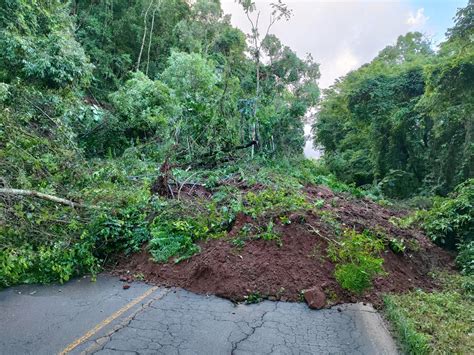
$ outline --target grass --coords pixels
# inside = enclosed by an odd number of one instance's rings
[[[402,295],[389,295],[385,297],[386,315],[393,325],[405,352],[411,354],[469,354],[474,348],[474,308],[473,277],[442,274],[437,276],[443,284],[443,290],[435,292],[427,292],[419,290]]]

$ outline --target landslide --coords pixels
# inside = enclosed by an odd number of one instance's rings
[[[432,270],[453,267],[453,255],[435,245],[416,227],[399,227],[397,221],[406,216],[407,211],[379,205],[367,198],[357,198],[346,193],[336,193],[324,186],[309,185],[300,190],[307,202],[316,208],[294,211],[283,218],[277,218],[273,215],[252,217],[242,212],[238,214],[224,237],[199,241],[200,253],[180,262],[156,263],[152,258],[146,245],[139,253],[121,257],[113,272],[129,280],[139,278],[156,285],[180,287],[202,294],[213,294],[236,301],[266,298],[271,300],[302,301],[302,290],[317,287],[325,293],[327,306],[343,302],[367,301],[380,306],[382,295],[389,292],[402,293],[415,289],[431,290],[437,287],[435,280],[429,275]],[[402,242],[406,249],[401,252],[387,247],[380,253],[385,274],[377,276],[373,281],[373,287],[360,294],[343,289],[334,277],[335,264],[328,256],[328,245],[339,240],[341,231],[351,229],[361,232],[369,230],[385,239],[387,246],[392,238]],[[279,241],[248,237],[240,244],[235,242],[240,236],[250,234],[253,229],[266,228],[269,218],[274,225],[274,234],[280,236]],[[213,192],[201,189],[184,189],[183,195],[190,204],[196,196],[211,198]],[[240,186],[243,193],[248,193],[248,187]],[[261,191],[261,185],[253,188]]]

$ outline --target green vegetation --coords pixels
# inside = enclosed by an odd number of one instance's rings
[[[465,8],[459,9],[454,19],[454,26],[447,31],[445,40],[435,52],[431,43],[419,33],[409,33],[399,37],[396,43],[385,48],[370,62],[349,73],[324,92],[324,99],[313,126],[315,145],[324,149],[324,165],[336,178],[384,204],[411,208],[413,213],[403,218],[395,218],[391,221],[400,228],[420,226],[438,246],[457,251],[456,261],[465,281],[472,277],[474,266],[474,199],[473,195],[474,159],[474,41],[474,2],[470,0]],[[469,353],[472,348],[472,311],[472,291],[464,290],[455,282],[446,285],[443,291],[430,293],[419,291],[400,296],[387,296],[386,303],[390,319],[394,322],[407,351],[414,354],[433,353]],[[339,264],[336,269],[336,277],[343,287],[354,290],[362,290],[369,285],[370,273],[360,272],[350,260],[339,257]],[[401,255],[421,248],[414,241],[387,234],[382,241],[394,252]],[[338,251],[348,247],[332,246],[332,259],[338,261]],[[373,260],[366,269],[378,270],[379,265]],[[351,259],[358,254],[358,250],[350,250]]]
[[[20,283],[64,282],[75,276],[88,273],[93,275],[119,254],[131,254],[146,249],[157,263],[179,262],[200,252],[200,243],[211,238],[226,238],[236,224],[240,229],[227,240],[238,253],[254,240],[284,248],[284,229],[304,230],[310,217],[319,220],[330,233],[313,232],[330,244],[315,244],[309,257],[324,264],[329,260],[335,264],[335,278],[343,288],[359,296],[372,287],[374,277],[386,276],[381,253],[393,252],[398,257],[417,257],[418,241],[380,231],[355,232],[335,212],[339,202],[306,192],[318,184],[353,198],[368,198],[385,205],[415,209],[410,216],[390,220],[400,229],[420,225],[437,245],[459,252],[456,261],[463,276],[443,277],[444,289],[434,292],[417,291],[386,297],[387,311],[408,353],[467,353],[472,347],[474,244],[474,93],[473,0],[456,14],[454,25],[437,52],[420,33],[408,33],[383,50],[371,62],[341,78],[321,96],[318,86],[319,66],[310,55],[303,59],[270,32],[273,24],[291,18],[291,9],[281,1],[271,2],[271,27],[259,29],[255,2],[239,0],[242,12],[250,19],[251,31],[248,35],[231,25],[230,18],[224,15],[219,0],[42,1],[36,0],[7,0],[0,3],[0,288]],[[324,160],[315,162],[303,158],[305,116],[319,106],[314,126],[315,144],[324,148]],[[246,298],[247,303],[259,302],[264,296],[252,288]],[[338,299],[334,290],[327,290],[331,299]]]
[[[420,213],[418,217],[420,218],[425,229],[433,241],[443,246],[451,248],[457,247],[459,251],[457,262],[464,273],[469,274],[474,273],[474,179],[470,179],[457,187],[455,191],[447,198],[436,198],[432,208],[427,212]]]
[[[375,276],[383,274],[383,258],[377,257],[384,249],[384,245],[383,241],[375,237],[370,233],[366,231],[359,233],[353,230],[346,230],[343,235],[343,239],[339,241],[334,241],[330,246],[328,253],[330,259],[336,263],[335,275],[336,279],[342,287],[356,293],[361,293],[372,285],[372,280]]]
[[[387,316],[393,323],[405,351],[410,354],[426,354],[437,353],[444,354],[448,353],[465,354],[469,353],[474,345],[472,335],[473,329],[472,320],[474,316],[474,306],[473,281],[472,277],[453,275],[440,275],[444,290],[429,293],[419,290],[403,295],[390,295],[385,298]]]
[[[410,33],[399,37],[395,45],[387,46],[369,63],[343,77],[327,90],[313,128],[316,135],[316,144],[324,147],[324,159],[329,169],[341,180],[359,186],[373,184],[386,196],[394,198],[404,198],[422,193],[446,195],[458,185],[474,175],[473,123],[474,101],[474,43],[472,39],[474,28],[472,24],[474,4],[470,0],[468,5],[456,15],[454,27],[447,31],[447,40],[441,44],[439,52],[435,53],[430,44],[420,33]]]
[[[249,207],[233,193],[220,186],[222,201],[202,202],[202,210],[191,206],[172,206],[151,196],[149,189],[159,173],[157,169],[165,160],[171,161],[177,182],[199,181],[208,188],[240,169],[252,184],[277,178],[279,185],[285,178],[263,162],[287,155],[300,156],[304,143],[303,125],[306,112],[318,103],[319,91],[316,81],[320,67],[309,57],[301,59],[273,35],[248,44],[244,33],[230,24],[229,18],[223,15],[219,0],[199,0],[191,4],[185,0],[108,2],[86,1],[79,2],[7,0],[0,5],[0,189],[0,287],[23,282],[65,281],[74,275],[97,272],[99,266],[119,252],[137,252],[147,241],[154,259],[163,262],[174,256],[178,261],[197,252],[196,242],[207,237],[222,235],[239,210],[252,209],[255,214],[274,207],[269,205],[276,201],[283,212],[302,204],[283,185],[275,197],[266,192],[248,196]],[[291,15],[284,4],[274,7],[275,22]],[[242,169],[243,164],[229,164],[220,171],[219,164],[225,160],[244,161],[255,169]],[[253,17],[258,11],[250,2],[242,2],[242,11]],[[270,224],[261,234],[264,239],[273,239],[273,228]],[[257,53],[272,59],[254,61],[251,53]],[[299,172],[309,179],[311,166]],[[300,176],[288,183],[301,186]]]
[[[302,58],[270,32],[264,33],[254,20],[249,35],[232,26],[229,17],[224,15],[219,0],[185,0],[73,1],[5,0],[0,3],[0,288],[20,283],[64,282],[79,274],[94,274],[120,254],[131,254],[146,249],[157,263],[179,262],[199,252],[202,241],[227,237],[232,249],[239,252],[253,242],[285,251],[284,230],[306,231],[310,218],[321,222],[320,244],[310,245],[312,261],[327,263],[325,243],[329,242],[328,257],[335,265],[335,277],[341,287],[359,296],[372,287],[374,277],[385,276],[382,253],[392,251],[396,257],[414,257],[423,245],[402,236],[374,231],[356,232],[334,211],[341,200],[324,198],[324,193],[311,195],[314,185],[324,185],[350,199],[368,198],[384,205],[417,209],[408,217],[391,220],[401,229],[421,225],[435,244],[458,251],[457,262],[462,274],[439,292],[416,291],[403,296],[387,295],[387,310],[409,352],[465,352],[474,347],[468,335],[472,333],[472,275],[474,268],[474,149],[474,92],[473,1],[459,11],[438,52],[420,33],[408,33],[380,52],[374,60],[337,81],[320,100],[319,65],[309,56]],[[315,162],[303,158],[305,116],[320,106],[314,126],[316,145],[324,147],[324,160]],[[290,18],[292,12],[281,0],[270,4],[272,24]],[[242,12],[253,20],[260,11],[252,1],[239,0]],[[246,302],[258,302],[263,296],[251,289]],[[229,233],[236,225],[240,228],[234,235]]]

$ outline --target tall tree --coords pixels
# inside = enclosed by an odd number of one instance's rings
[[[262,29],[260,25],[260,19],[261,11],[257,9],[255,2],[251,0],[237,0],[242,7],[251,26],[251,31],[248,35],[250,42],[251,55],[254,60],[256,69],[256,74],[255,78],[256,82],[254,104],[254,120],[252,130],[252,141],[258,141],[258,129],[259,125],[257,115],[260,91],[260,76],[261,50],[265,39],[269,34],[271,29],[274,24],[283,19],[287,21],[289,20],[292,14],[292,10],[288,8],[288,6],[280,0],[270,3],[271,10],[269,21],[262,37]],[[255,146],[252,146],[252,158],[254,155]]]

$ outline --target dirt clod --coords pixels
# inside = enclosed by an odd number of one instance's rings
[[[321,309],[325,307],[326,303],[326,296],[324,292],[318,287],[313,287],[303,292],[304,298],[310,308],[315,309]]]

